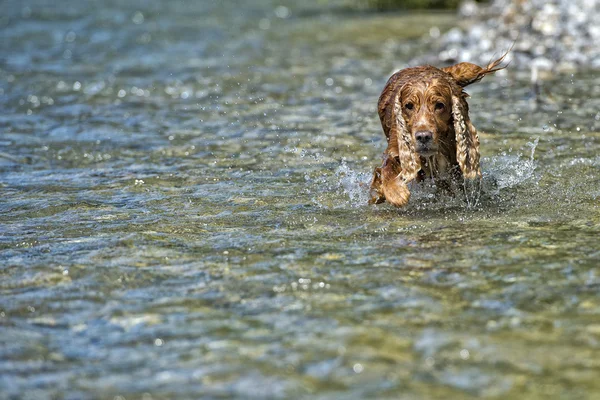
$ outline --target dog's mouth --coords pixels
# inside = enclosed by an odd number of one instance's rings
[[[421,156],[427,158],[432,156],[436,154],[438,149],[437,150],[437,146],[432,143],[423,144],[421,143],[417,143],[415,151]]]
[[[420,155],[424,157],[429,157],[433,155],[437,152],[438,148],[435,138],[435,134],[432,130],[426,129],[419,129],[414,133],[415,143],[415,148],[416,152]]]

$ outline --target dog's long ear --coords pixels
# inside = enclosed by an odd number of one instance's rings
[[[499,66],[504,60],[510,50],[510,48],[502,57],[490,63],[484,68],[481,67],[472,63],[466,62],[459,63],[445,68],[441,68],[441,70],[451,75],[460,87],[465,87],[480,80],[485,76],[505,68],[509,65]]]
[[[401,98],[402,88],[399,88],[395,94],[394,97],[390,131],[392,131],[396,134],[389,137],[396,137],[398,145],[398,156],[400,163],[401,170],[399,177],[406,183],[415,179],[420,168],[420,161],[415,149],[415,142],[413,137],[407,128],[402,112],[402,102]]]
[[[452,111],[457,147],[457,160],[463,174],[464,178],[469,179],[481,178],[479,144],[479,140],[477,132],[470,120],[468,114],[468,105],[465,99],[467,93],[461,92],[462,93],[452,95]]]

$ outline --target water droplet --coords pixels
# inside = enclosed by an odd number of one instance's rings
[[[276,16],[283,19],[288,18],[291,14],[291,12],[289,8],[284,6],[277,6],[274,11]]]
[[[67,43],[73,42],[76,38],[76,33],[73,31],[69,31],[65,36],[65,42],[69,42]]]
[[[143,23],[144,21],[144,15],[139,11],[137,11],[132,17],[132,21],[133,23],[138,25]]]
[[[356,363],[355,365],[354,363],[353,369],[355,373],[359,374],[363,372],[364,368],[361,363]]]

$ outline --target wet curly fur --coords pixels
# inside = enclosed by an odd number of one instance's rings
[[[371,196],[370,203],[380,203],[387,201],[393,205],[399,207],[406,205],[410,198],[409,183],[413,181],[421,181],[427,178],[435,179],[440,187],[449,187],[449,181],[462,181],[465,187],[473,183],[478,184],[482,176],[479,164],[480,159],[478,133],[469,118],[467,99],[468,95],[463,88],[504,67],[499,67],[507,54],[483,68],[466,62],[443,68],[438,68],[431,66],[422,66],[404,69],[391,76],[379,98],[378,112],[388,145],[385,151],[382,166],[375,169],[371,185]]]

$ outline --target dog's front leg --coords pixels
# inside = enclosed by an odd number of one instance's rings
[[[386,200],[393,205],[397,207],[401,207],[407,204],[410,197],[410,193],[407,184],[401,176],[402,169],[399,161],[396,157],[388,156],[384,161],[381,170],[381,190]]]

